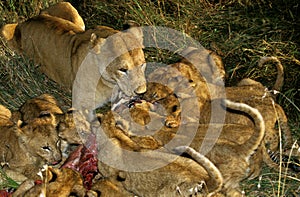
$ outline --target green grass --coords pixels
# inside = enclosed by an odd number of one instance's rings
[[[78,10],[84,20],[88,29],[96,25],[106,25],[120,30],[125,20],[134,20],[143,25],[165,26],[186,33],[198,41],[205,47],[216,51],[224,60],[227,74],[226,85],[230,86],[235,84],[245,76],[261,82],[271,88],[276,78],[276,70],[273,65],[268,65],[263,68],[258,68],[257,62],[261,56],[275,56],[279,58],[285,68],[285,79],[283,87],[277,101],[284,109],[289,119],[290,125],[295,139],[300,139],[300,112],[297,108],[300,102],[300,53],[299,49],[300,31],[299,4],[297,0],[225,0],[221,1],[191,0],[106,0],[98,1],[94,0],[76,1],[70,1]],[[4,41],[0,39],[0,102],[11,109],[15,110],[27,99],[43,93],[52,93],[66,108],[71,105],[71,93],[56,84],[37,71],[34,64],[30,60],[15,54],[8,49]],[[279,174],[264,167],[261,181],[257,179],[243,182],[243,188],[248,196],[300,196],[299,175],[293,174],[287,176],[283,174],[279,183]],[[23,1],[10,0],[0,2],[0,25],[24,20],[39,13],[40,9],[58,1],[57,0]],[[170,58],[171,54],[162,50],[154,49],[145,49],[147,60],[171,63],[175,58]],[[282,182],[284,177],[287,177],[286,182]],[[256,187],[260,181],[261,188]],[[284,183],[284,191],[281,190]]]
[[[19,184],[9,177],[7,175],[3,170],[1,166],[0,167],[0,190],[14,188],[12,189],[17,189],[19,186]]]

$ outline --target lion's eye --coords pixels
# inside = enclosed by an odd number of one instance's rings
[[[157,93],[155,92],[153,93],[152,94],[153,99],[154,98],[158,97]]]
[[[121,68],[118,70],[124,73],[127,73],[128,69],[124,68]]]
[[[42,149],[49,152],[51,151],[51,147],[47,146],[43,146]]]
[[[176,112],[178,108],[177,104],[176,106],[175,104],[172,108],[172,112]]]

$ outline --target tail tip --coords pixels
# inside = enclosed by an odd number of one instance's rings
[[[174,148],[173,147],[173,151],[178,154],[183,154],[181,153],[185,152],[188,147],[186,146],[178,146]]]

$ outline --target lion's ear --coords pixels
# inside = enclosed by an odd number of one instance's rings
[[[24,133],[22,129],[23,127],[27,125],[28,124],[20,120],[18,120],[16,124],[17,126],[17,127],[14,131],[17,136],[20,137],[24,135]]]
[[[12,39],[13,39],[14,35],[15,35],[15,31],[17,26],[17,24],[8,24],[4,25],[1,29],[1,33],[4,38],[8,41]]]
[[[131,20],[127,20],[123,25],[123,30],[127,30],[131,28],[132,27],[140,27],[140,24],[135,21]]]
[[[1,34],[7,42],[9,47],[12,49],[18,51],[16,52],[21,52],[21,33],[19,27],[18,29],[18,24],[6,24],[8,25],[4,25],[1,29]]]
[[[125,32],[128,32],[133,34],[138,40],[142,45],[143,41],[143,32],[141,27],[140,29],[140,25],[136,22],[132,20],[127,20],[129,21],[125,21],[127,22],[123,24],[123,28]]]
[[[100,52],[101,47],[103,44],[105,40],[104,38],[100,38],[94,33],[92,33],[90,39],[90,50],[96,54],[99,54]]]

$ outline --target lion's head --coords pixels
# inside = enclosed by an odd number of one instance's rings
[[[141,94],[146,92],[146,83],[145,74],[144,74],[146,66],[144,54],[142,49],[143,35],[137,24],[131,21],[124,31],[120,32],[107,27],[99,26],[95,29],[94,33],[91,36],[91,42],[94,42],[94,47],[91,51],[95,52],[96,47],[96,53],[100,53],[100,57],[103,63],[99,63],[99,68],[102,82],[107,85],[110,86],[118,85],[120,89],[124,92],[126,96],[133,96],[137,94]],[[103,34],[103,29],[110,32]],[[94,41],[93,40],[95,35],[97,36],[96,40]],[[107,38],[105,34],[110,34]],[[102,57],[106,59],[104,61]]]
[[[56,127],[56,123],[54,115],[48,112],[42,112],[39,117],[33,119],[28,122],[21,122],[19,121],[17,130],[15,130],[18,139],[15,143],[22,143],[28,155],[19,155],[20,158],[28,157],[29,154],[32,157],[40,158],[49,164],[57,164],[61,159],[61,153],[59,147],[60,140],[57,133]]]

